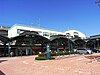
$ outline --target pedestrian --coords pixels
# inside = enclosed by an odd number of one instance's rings
[[[12,57],[13,56],[13,52],[10,52],[10,56]]]

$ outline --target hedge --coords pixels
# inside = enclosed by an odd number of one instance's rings
[[[47,57],[48,56],[39,56],[34,59],[36,60],[48,60]],[[55,59],[52,55],[49,59],[50,60]]]

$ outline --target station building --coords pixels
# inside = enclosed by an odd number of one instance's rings
[[[29,55],[34,53],[38,53],[39,51],[44,52],[46,51],[47,46],[47,42],[48,42],[52,43],[50,45],[50,49],[55,50],[59,50],[57,51],[63,50],[67,50],[71,49],[70,50],[74,48],[75,46],[79,46],[80,47],[84,46],[84,39],[86,39],[86,35],[79,31],[75,30],[68,30],[63,32],[59,31],[51,30],[38,27],[29,26],[20,24],[17,24],[13,25],[14,26],[8,28],[4,28],[4,31],[6,31],[6,35],[1,36],[3,35],[1,33],[0,38],[2,45],[0,45],[0,49],[1,53],[0,54],[8,54],[9,56],[10,52],[11,52],[15,53],[13,54],[17,56],[18,55]],[[8,37],[7,35],[8,33]],[[4,36],[6,37],[3,37]]]
[[[35,31],[39,33],[39,35],[40,35],[49,39],[50,39],[50,36],[59,35],[66,35],[70,37],[68,38],[73,38],[80,37],[82,39],[86,39],[86,35],[79,31],[75,30],[68,30],[63,32],[59,31],[51,30],[37,27],[27,26],[19,24],[16,24],[12,26],[8,31],[8,36],[9,38],[17,36],[19,36],[19,34],[24,32],[25,31]]]

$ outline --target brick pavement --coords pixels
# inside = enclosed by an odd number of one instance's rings
[[[14,57],[8,57],[0,58],[0,75],[100,75],[100,62],[93,58],[94,59],[86,58],[89,56],[98,56],[100,55],[99,53],[97,54],[89,55],[83,56],[85,55],[73,57],[71,55],[70,57],[68,56],[59,57],[55,60],[44,60],[40,61],[34,60],[35,56],[30,56]]]

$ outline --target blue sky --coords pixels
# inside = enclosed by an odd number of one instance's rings
[[[15,24],[23,24],[33,26],[38,26],[38,20],[40,17],[40,26],[43,28],[51,29],[60,31],[64,31],[70,29],[75,29],[80,31],[84,33],[88,36],[98,34],[100,34],[100,8],[95,4],[95,0],[0,0],[0,25],[11,26]]]

